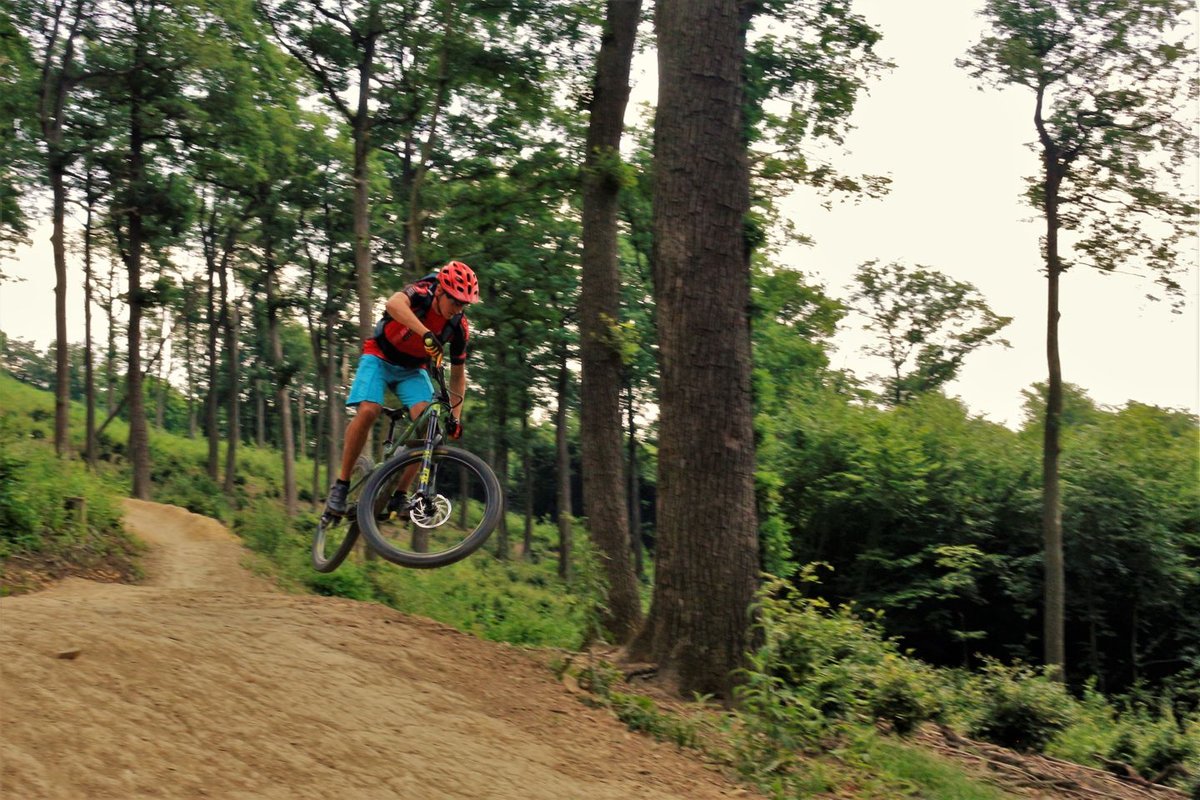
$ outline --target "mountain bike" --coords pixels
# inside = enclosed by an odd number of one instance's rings
[[[351,475],[347,514],[343,517],[323,512],[312,539],[312,565],[319,572],[332,572],[347,558],[361,533],[370,549],[391,563],[414,568],[435,568],[455,563],[481,548],[504,514],[503,493],[495,473],[482,459],[463,448],[446,444],[446,423],[454,404],[446,383],[443,365],[429,367],[436,386],[435,398],[397,437],[396,430],[409,413],[403,408],[383,408],[383,415],[388,421],[387,436],[383,444],[384,462],[376,466],[366,455],[359,458]]]

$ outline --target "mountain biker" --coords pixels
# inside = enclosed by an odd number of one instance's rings
[[[327,499],[326,513],[345,516],[350,476],[371,429],[381,412],[385,387],[391,388],[409,410],[414,421],[433,399],[433,388],[428,371],[430,364],[441,365],[443,343],[449,343],[451,364],[449,389],[460,401],[452,406],[452,417],[446,421],[447,435],[457,440],[462,434],[461,400],[466,390],[465,363],[470,332],[465,313],[466,306],[479,300],[478,280],[473,270],[462,261],[450,261],[438,271],[408,285],[390,297],[372,338],[365,340],[362,353],[346,403],[347,407],[357,407],[357,412],[347,427],[340,476],[331,488]],[[411,474],[407,475],[390,500],[386,514],[401,512]]]

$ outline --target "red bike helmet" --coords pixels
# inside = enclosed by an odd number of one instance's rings
[[[438,283],[452,298],[464,303],[474,303],[479,301],[479,294],[478,281],[474,272],[467,264],[459,261],[450,261],[438,272]]]

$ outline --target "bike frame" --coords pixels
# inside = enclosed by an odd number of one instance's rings
[[[427,496],[432,475],[433,451],[443,439],[441,418],[443,413],[450,413],[451,406],[450,393],[445,383],[444,366],[429,369],[439,388],[433,399],[415,420],[408,423],[400,437],[396,438],[395,433],[400,417],[407,414],[406,409],[384,407],[383,412],[388,418],[389,422],[387,435],[382,445],[382,464],[390,460],[397,452],[400,443],[419,442],[423,448],[420,470],[418,474],[416,490],[412,492],[414,498]],[[364,483],[374,470],[352,485],[351,491]],[[424,429],[424,435],[418,438],[418,432]]]

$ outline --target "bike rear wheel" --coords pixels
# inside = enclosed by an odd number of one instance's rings
[[[456,447],[440,446],[432,450],[432,461],[425,495],[416,494],[424,449],[403,449],[373,474],[364,489],[358,507],[358,526],[372,549],[384,558],[399,565],[416,568],[441,567],[463,559],[481,547],[498,523],[503,512],[503,500],[499,481],[488,465],[474,454]],[[397,514],[385,513],[388,501],[406,481],[410,481],[404,503]]]
[[[352,550],[359,536],[356,507],[365,485],[365,480],[374,467],[373,460],[361,455],[356,462],[350,480],[350,490],[347,500],[347,513],[341,517],[331,515],[327,512],[322,513],[313,537],[311,551],[311,562],[316,571],[326,573],[336,570],[344,561]]]

